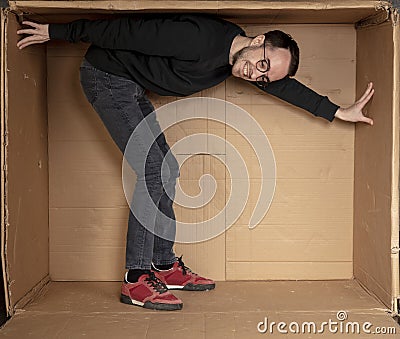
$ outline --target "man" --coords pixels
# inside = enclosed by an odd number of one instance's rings
[[[122,287],[121,302],[154,309],[171,310],[182,309],[182,301],[174,296],[168,289],[206,290],[215,288],[215,283],[192,272],[173,252],[173,242],[155,235],[153,231],[156,227],[166,227],[151,210],[149,201],[143,198],[147,192],[160,211],[174,222],[175,217],[172,205],[174,197],[176,180],[179,175],[178,163],[172,154],[156,119],[151,113],[155,109],[145,95],[145,88],[161,95],[186,96],[216,85],[232,75],[247,80],[262,90],[330,121],[336,117],[345,121],[373,123],[371,119],[364,116],[362,110],[374,93],[371,83],[361,99],[349,108],[341,108],[293,79],[298,67],[299,51],[297,44],[290,36],[280,31],[274,31],[251,38],[237,25],[220,19],[204,15],[182,14],[132,16],[109,20],[79,20],[66,24],[39,24],[27,21],[22,23],[31,27],[19,30],[18,34],[29,34],[16,45],[21,49],[33,44],[42,43],[54,38],[74,42],[82,41],[91,43],[81,66],[81,83],[87,98],[97,112],[119,148],[123,153],[131,135],[135,138],[133,154],[130,164],[138,175],[128,225],[126,253],[126,265],[127,271]],[[145,117],[151,134],[158,136],[148,152],[143,146],[144,140],[148,135],[132,132]],[[163,175],[161,169],[164,160],[168,166],[167,176]],[[174,230],[175,222],[167,226]]]

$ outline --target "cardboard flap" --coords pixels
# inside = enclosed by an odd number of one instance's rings
[[[44,45],[31,46],[21,51],[16,46],[18,37],[16,32],[19,27],[16,16],[8,11],[5,51],[6,87],[8,92],[5,123],[7,129],[8,143],[6,152],[7,164],[7,192],[8,222],[6,232],[6,251],[9,289],[11,308],[41,281],[48,275],[48,174],[47,141],[46,64],[46,50]]]
[[[390,3],[386,1],[366,0],[343,0],[275,1],[254,0],[250,1],[212,1],[206,0],[200,1],[183,0],[167,1],[149,0],[127,1],[106,0],[94,1],[32,1],[16,0],[9,3],[13,10],[23,12],[42,22],[54,20],[54,14],[63,14],[74,15],[77,19],[80,15],[99,13],[115,14],[133,12],[199,12],[215,14],[245,23],[262,23],[266,24],[287,23],[355,23],[364,18],[373,15],[378,7],[390,7]]]
[[[355,140],[354,207],[354,275],[365,287],[381,299],[390,308],[392,301],[392,268],[391,255],[392,225],[397,219],[392,213],[393,197],[393,185],[399,174],[394,172],[393,161],[398,164],[398,157],[394,156],[393,150],[398,132],[395,128],[398,124],[393,113],[395,109],[393,99],[394,83],[393,79],[394,69],[394,55],[393,32],[393,25],[389,22],[381,25],[358,30],[357,35],[357,98],[361,97],[370,81],[374,83],[375,93],[371,103],[365,107],[364,112],[374,120],[374,125],[357,124]]]

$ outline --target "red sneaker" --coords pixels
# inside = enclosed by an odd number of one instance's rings
[[[151,272],[141,275],[136,283],[130,283],[125,279],[122,285],[120,301],[126,304],[135,305],[150,309],[163,310],[178,310],[182,309],[183,305],[182,301],[169,292],[168,289],[162,281],[155,276],[154,272],[150,271]]]
[[[193,272],[186,266],[184,265],[181,255],[174,264],[172,268],[168,270],[157,270],[153,265],[152,269],[167,287],[168,289],[173,290],[182,290],[197,291],[210,290],[215,288],[215,283],[213,280],[202,277]]]

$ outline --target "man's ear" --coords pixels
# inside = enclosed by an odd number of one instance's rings
[[[265,37],[265,35],[261,34],[263,35],[259,35],[252,39],[251,44],[250,42],[250,46],[260,46],[264,43]]]

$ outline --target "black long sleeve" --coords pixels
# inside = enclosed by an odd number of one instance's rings
[[[148,55],[179,58],[185,60],[193,60],[204,42],[197,40],[203,36],[198,35],[196,40],[192,39],[196,29],[197,22],[192,20],[187,16],[182,16],[177,15],[173,16],[145,17],[144,18],[132,17],[124,17],[116,19],[91,20],[81,19],[65,24],[51,24],[49,28],[49,34],[51,39],[60,39],[75,43],[80,41],[87,42],[99,47],[106,49],[134,51],[143,54]]]
[[[295,79],[288,77],[286,77],[280,80],[270,83],[266,88],[265,92],[275,96],[287,102],[303,109],[313,114],[314,116],[321,117],[331,122],[334,120],[335,114],[339,106],[333,103],[325,96],[320,95]],[[254,81],[254,85],[264,91],[263,89],[258,86]]]

